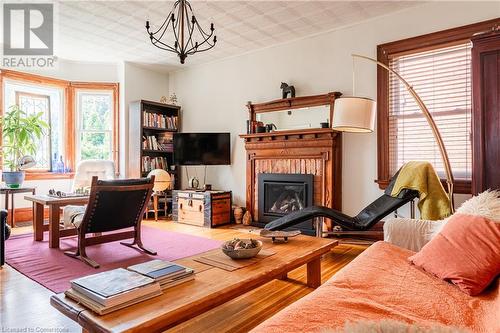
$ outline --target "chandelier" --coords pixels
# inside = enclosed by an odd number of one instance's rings
[[[177,0],[174,4],[173,8],[161,26],[155,32],[151,29],[149,21],[146,21],[146,28],[152,44],[160,49],[176,53],[180,59],[181,64],[184,64],[185,60],[188,55],[192,55],[198,52],[206,51],[214,47],[218,38],[214,34],[215,29],[213,23],[211,23],[209,33],[205,32],[198,22],[195,16],[190,3],[186,0]],[[162,41],[169,30],[172,31],[175,42],[169,45],[166,41]],[[201,37],[200,41],[195,41],[196,34]]]

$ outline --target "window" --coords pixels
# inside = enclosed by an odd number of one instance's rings
[[[429,51],[391,57],[389,61],[389,67],[393,69],[409,82],[422,99],[431,113],[440,132],[448,153],[454,177],[458,179],[470,180],[472,164],[471,157],[471,43],[467,42],[455,46],[440,48]],[[425,160],[431,162],[440,176],[444,179],[445,173],[440,152],[432,131],[419,107],[403,84],[394,75],[390,74],[389,83],[389,165],[391,174],[395,173],[403,164],[411,160]]]
[[[5,112],[9,112],[9,108],[14,105],[17,105],[29,115],[37,113],[41,113],[44,121],[50,126],[50,130],[41,138],[37,144],[39,148],[34,157],[37,164],[27,171],[52,171],[54,167],[54,160],[60,159],[63,154],[63,149],[61,139],[63,135],[63,91],[57,88],[48,86],[45,87],[17,81],[6,80],[4,86],[4,96],[5,96],[3,108]]]
[[[473,74],[471,66],[471,48],[470,39],[474,34],[492,29],[499,21],[496,19],[379,45],[377,49],[377,59],[402,75],[421,97],[431,113],[441,134],[448,153],[455,180],[455,193],[471,193],[472,163],[471,132],[471,111],[472,107],[471,78]],[[444,178],[444,170],[440,154],[431,131],[422,113],[411,96],[397,78],[384,69],[379,67],[377,71],[377,105],[378,173],[377,182],[381,189],[385,189],[393,175],[402,164],[409,160],[426,160],[431,162],[438,173]]]
[[[83,91],[77,90],[77,124],[77,161],[91,159],[112,159],[113,149],[113,91]]]
[[[70,178],[77,162],[86,159],[109,159],[114,160],[118,171],[118,94],[119,88],[117,83],[103,83],[73,82],[8,70],[0,70],[0,101],[0,114],[6,113],[11,105],[17,104],[27,113],[42,112],[43,118],[50,126],[50,132],[40,140],[35,158],[36,166],[27,170],[26,179]],[[63,173],[62,164],[65,172]]]

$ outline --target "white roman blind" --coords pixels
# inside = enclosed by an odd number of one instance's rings
[[[409,82],[425,103],[432,115],[441,134],[450,159],[452,169],[455,179],[471,180],[471,43],[467,42],[459,45],[444,47],[427,51],[397,56],[390,59],[389,66]],[[444,178],[444,169],[439,150],[429,126],[417,104],[403,85],[392,73],[389,77],[389,163],[391,175],[395,173],[405,162],[412,160],[423,160],[431,162],[440,176]]]

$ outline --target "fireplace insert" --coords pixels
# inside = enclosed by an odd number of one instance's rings
[[[300,210],[313,205],[313,180],[314,176],[311,174],[288,174],[262,173],[258,175],[258,220],[254,224],[257,226],[262,227],[269,222],[293,212]],[[295,226],[288,230],[301,230],[302,234],[315,235],[314,225],[312,220],[308,220]]]

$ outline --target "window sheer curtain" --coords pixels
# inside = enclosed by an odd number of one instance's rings
[[[389,66],[397,72],[409,82],[420,96],[433,116],[448,152],[453,173],[456,179],[470,180],[472,165],[471,138],[471,42],[412,54],[393,56],[389,62]],[[389,80],[389,164],[392,175],[406,162],[412,160],[425,160],[431,162],[440,176],[445,177],[444,168],[439,150],[429,126],[418,106],[407,90],[394,75],[390,73]]]

